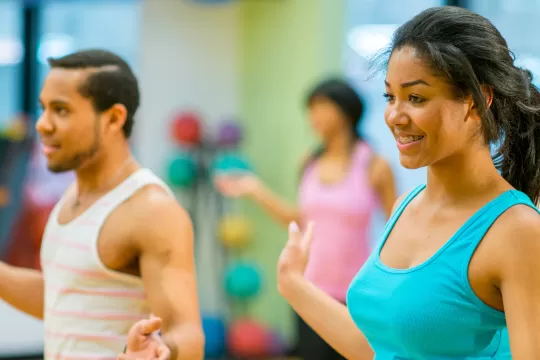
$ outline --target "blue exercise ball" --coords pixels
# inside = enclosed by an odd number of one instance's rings
[[[262,278],[259,270],[255,265],[247,263],[237,263],[228,268],[225,274],[224,285],[226,293],[231,297],[241,300],[245,300],[253,298],[260,292],[261,288]]]
[[[251,172],[252,168],[249,162],[241,155],[235,152],[228,152],[220,154],[216,157],[213,163],[212,168],[214,174],[225,174],[247,172]]]
[[[225,355],[226,349],[226,327],[224,321],[220,317],[212,316],[202,316],[202,323],[203,329],[205,336],[205,358],[211,359],[214,358],[220,358]]]

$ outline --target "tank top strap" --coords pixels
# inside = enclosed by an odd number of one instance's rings
[[[397,208],[392,215],[389,221],[387,222],[393,227],[398,218],[399,218],[404,210],[413,199],[422,191],[423,191],[426,186],[425,184],[420,184],[422,185],[419,185],[408,193],[407,195],[398,206]]]
[[[522,192],[515,190],[509,190],[493,200],[482,208],[461,227],[456,235],[456,239],[465,237],[467,239],[468,253],[468,257],[471,257],[482,240],[491,227],[495,222],[505,211],[514,206],[519,205],[525,205],[530,207],[537,211],[539,211],[527,195]]]
[[[409,192],[401,202],[393,213],[390,218],[387,222],[383,231],[382,239],[387,239],[390,233],[403,212],[408,205],[426,186],[425,184],[421,184]],[[380,252],[380,249],[384,244],[385,241],[380,241],[378,246]]]
[[[165,183],[148,169],[142,168],[130,175],[127,179],[96,202],[85,215],[87,215],[93,223],[98,223],[104,221],[110,214],[113,210],[126,201],[138,191],[145,186],[153,184],[160,186],[172,197],[175,195]]]

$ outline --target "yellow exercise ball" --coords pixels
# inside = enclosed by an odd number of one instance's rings
[[[251,229],[248,223],[244,217],[236,215],[228,215],[221,219],[219,227],[219,236],[221,240],[226,247],[235,248],[239,248],[245,246],[249,242],[251,234]]]

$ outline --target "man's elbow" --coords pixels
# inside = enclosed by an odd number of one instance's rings
[[[205,337],[202,328],[198,329],[200,330],[194,332],[194,336],[192,344],[194,351],[193,357],[190,359],[195,360],[203,360],[205,351],[204,352],[205,342]]]
[[[184,339],[179,346],[177,353],[176,359],[171,360],[203,360],[204,356],[205,338],[203,330],[199,325],[195,327],[190,327],[189,331],[189,335],[183,337]]]

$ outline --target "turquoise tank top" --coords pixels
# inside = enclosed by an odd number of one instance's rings
[[[381,242],[351,283],[347,295],[347,303],[351,317],[367,339],[375,353],[375,360],[481,360],[488,359],[507,360],[511,357],[504,313],[489,306],[476,296],[468,280],[468,265],[475,250],[488,230],[501,214],[514,205],[525,204],[538,211],[526,194],[515,190],[507,191],[484,206],[474,215],[426,262],[410,269],[396,269],[385,266],[380,260],[380,251],[398,219],[411,200],[424,189],[426,185],[421,185],[408,194],[391,217],[384,230]]]

